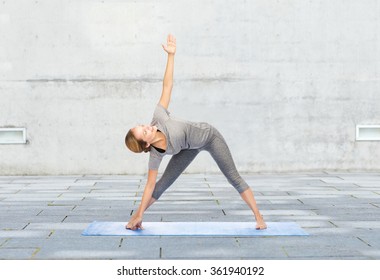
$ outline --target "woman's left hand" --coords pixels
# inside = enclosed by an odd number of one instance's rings
[[[169,34],[167,38],[167,45],[162,45],[163,49],[169,54],[175,54],[176,50],[176,39],[173,35]]]

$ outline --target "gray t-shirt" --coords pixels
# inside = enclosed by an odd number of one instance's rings
[[[192,122],[176,119],[171,117],[169,112],[162,105],[158,104],[155,109],[151,125],[156,127],[166,136],[167,144],[166,152],[161,153],[152,147],[150,151],[149,165],[149,169],[157,171],[164,155],[174,155],[185,149],[196,149],[201,148],[206,144],[209,137],[212,126],[207,123],[201,122]]]

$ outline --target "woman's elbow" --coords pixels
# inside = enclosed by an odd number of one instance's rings
[[[171,91],[173,87],[173,82],[164,82],[163,85],[163,91],[170,92],[171,92]]]

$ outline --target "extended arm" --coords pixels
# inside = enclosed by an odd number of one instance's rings
[[[163,88],[161,97],[159,102],[163,107],[167,109],[169,105],[173,86],[174,61],[174,58],[176,50],[176,40],[174,36],[172,35],[168,35],[167,40],[167,45],[161,45],[168,54],[167,63],[163,81]]]
[[[140,205],[136,213],[132,216],[130,220],[126,226],[127,229],[131,229],[134,230],[140,228],[142,229],[142,220],[144,212],[155,200],[152,196],[155,187],[158,170],[150,170],[149,169],[147,182],[145,186]]]

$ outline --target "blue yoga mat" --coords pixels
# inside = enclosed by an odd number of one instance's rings
[[[144,230],[139,229],[134,231],[125,229],[126,222],[100,222],[94,221],[83,231],[82,235],[87,236],[296,236],[309,235],[303,229],[293,222],[268,222],[267,225],[268,228],[264,230],[255,230],[255,222],[144,222],[143,224]]]

